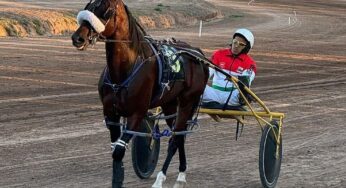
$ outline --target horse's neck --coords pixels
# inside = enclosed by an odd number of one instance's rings
[[[135,62],[138,55],[136,51],[132,48],[129,42],[131,39],[131,35],[129,29],[129,22],[127,14],[124,8],[117,10],[119,13],[117,14],[116,31],[111,40],[114,40],[115,42],[106,43],[107,64],[109,68],[111,77],[114,83],[119,84],[126,79],[129,75]]]

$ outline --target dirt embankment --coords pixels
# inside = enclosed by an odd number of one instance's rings
[[[222,13],[213,5],[207,2],[201,0],[197,1],[193,0],[191,1],[181,1],[178,3],[159,3],[151,7],[144,9],[139,9],[135,10],[135,16],[142,25],[147,28],[168,28],[184,26],[188,26],[198,24],[199,20],[207,21],[213,19],[222,17]]]
[[[47,35],[61,35],[69,32],[76,28],[75,16],[73,12],[63,11],[57,11],[38,9],[9,8],[2,8],[0,14],[0,36],[24,36]]]
[[[0,8],[0,36],[36,36],[41,35],[45,36],[54,35],[67,35],[73,32],[77,27],[76,16],[79,11],[67,10],[58,10],[39,8]],[[201,0],[197,1],[183,1],[178,5],[169,3],[164,1],[156,3],[153,3],[149,6],[138,8],[139,6],[134,5],[133,7],[129,6],[132,13],[137,19],[146,29],[161,28],[168,28],[192,25],[197,24],[199,20],[211,20],[222,16],[219,10],[218,10],[211,4]]]

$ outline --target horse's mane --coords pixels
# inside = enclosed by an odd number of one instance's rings
[[[145,36],[147,36],[147,34],[143,28],[137,21],[133,15],[131,13],[126,5],[124,5],[126,12],[128,16],[129,28],[130,36],[131,42],[132,40],[131,47],[135,48],[136,51],[139,51],[141,47],[140,48],[140,43],[145,40],[144,37]]]
[[[127,6],[124,4],[125,9],[128,16],[129,27],[130,39],[132,41],[130,45],[133,48],[138,52],[142,52],[141,43],[146,39],[143,37],[148,36],[148,35],[141,25],[140,25],[132,14],[129,10]],[[204,54],[201,49],[194,47],[187,43],[179,40],[174,40],[176,39],[172,38],[173,39],[172,41],[164,42],[165,43],[175,47],[179,49],[180,48],[188,49],[197,51],[203,55],[205,55]]]

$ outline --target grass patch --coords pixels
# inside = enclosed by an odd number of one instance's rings
[[[78,13],[74,11],[64,11],[63,13],[62,11],[63,17],[73,18],[76,18]]]
[[[35,18],[32,22],[34,26],[34,28],[37,34],[40,35],[44,35],[46,31],[45,30],[40,20],[36,19]]]
[[[230,18],[243,18],[244,16],[245,15],[237,14],[233,14],[228,17]]]
[[[171,8],[169,7],[171,6],[166,6],[161,3],[157,4],[157,5],[154,9],[155,11],[160,12],[161,12],[165,9]]]
[[[154,10],[158,12],[162,12],[162,8],[158,7],[155,7]]]
[[[7,25],[6,24],[5,29],[6,31],[9,36],[20,36],[20,35],[19,31],[13,26],[17,23],[11,23]]]

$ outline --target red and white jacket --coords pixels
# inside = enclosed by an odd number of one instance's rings
[[[248,79],[248,84],[251,85],[251,82],[254,80],[256,72],[256,64],[252,58],[247,54],[241,54],[237,56],[233,55],[230,49],[221,49],[214,52],[212,56],[212,62],[216,65],[221,68],[226,72],[236,77],[240,76],[244,76]],[[225,76],[219,72],[215,71],[214,69],[210,69],[210,76],[213,75],[213,81],[212,88],[223,91],[228,91],[233,90],[233,82],[226,80]]]

